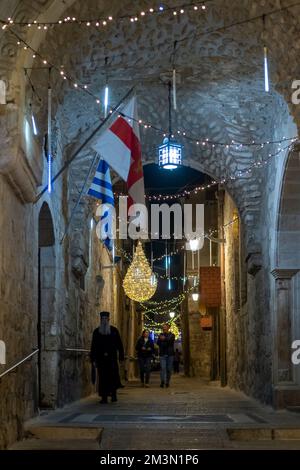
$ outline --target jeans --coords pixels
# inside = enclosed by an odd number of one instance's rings
[[[151,357],[139,357],[138,359],[140,374],[141,382],[144,383],[149,384],[151,365]]]
[[[160,369],[161,382],[165,384],[169,384],[173,367],[173,364],[174,356],[161,356],[160,359],[160,363],[161,371]]]

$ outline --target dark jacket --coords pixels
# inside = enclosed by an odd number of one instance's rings
[[[140,337],[137,342],[135,350],[136,349],[138,357],[141,358],[152,357],[154,353],[154,344],[152,340],[148,337],[148,339],[146,343],[145,344],[144,337]],[[143,347],[147,349],[142,349]]]
[[[159,347],[159,352],[160,356],[166,356],[164,355],[170,356],[174,356],[174,348],[175,336],[173,333],[169,332],[167,333],[161,333],[158,338],[157,343]],[[164,340],[160,340],[160,336],[164,336],[165,338]]]
[[[110,326],[111,333],[108,335],[101,335],[98,328],[94,330],[93,335],[91,349],[90,357],[92,362],[96,362],[98,366],[104,360],[117,361],[118,359],[123,362],[124,358],[124,351],[122,341],[118,329],[113,326]]]

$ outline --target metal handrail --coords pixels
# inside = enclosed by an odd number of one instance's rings
[[[39,350],[40,349],[37,349],[30,354],[14,365],[2,373],[0,375],[0,379],[7,374],[29,359],[35,355]]]
[[[90,350],[78,348],[65,348],[65,351],[72,351],[81,352],[85,352],[89,353],[90,351]]]

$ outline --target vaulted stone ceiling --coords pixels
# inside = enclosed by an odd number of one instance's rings
[[[178,77],[178,109],[174,116],[173,129],[182,129],[195,138],[227,142],[233,139],[240,142],[263,141],[281,138],[289,121],[288,106],[296,119],[298,110],[290,104],[291,81],[297,78],[297,54],[300,46],[298,16],[300,7],[295,7],[266,17],[264,33],[262,18],[224,30],[216,29],[295,3],[291,1],[267,0],[215,0],[206,2],[206,11],[192,12],[174,17],[170,12],[146,17],[134,24],[127,21],[113,22],[99,29],[83,25],[55,26],[45,34],[31,30],[28,34],[28,43],[37,45],[41,54],[54,64],[62,66],[66,73],[87,86],[102,99],[104,84],[107,76],[110,85],[113,105],[134,84],[138,100],[140,117],[160,128],[168,129],[167,96],[166,82],[171,74],[174,41],[177,41],[175,60]],[[70,15],[80,19],[111,15],[115,17],[158,5],[158,2],[106,0],[66,1],[36,1],[9,2],[1,17],[13,16],[17,20],[54,19]],[[57,72],[52,72],[52,82],[63,146],[80,140],[102,116],[102,111],[93,98],[64,82]],[[275,147],[262,150],[229,148],[205,146],[200,148],[184,140],[185,150],[185,162],[215,177],[228,176],[238,169],[247,168],[252,162],[260,159],[264,152],[274,151]],[[235,197],[241,211],[253,204],[259,204],[259,200],[249,202],[249,198],[256,198],[264,175],[259,169],[257,174],[248,175],[237,182],[228,183],[227,187]],[[6,32],[2,36],[7,54],[6,66],[17,67],[19,77],[23,66],[31,66],[31,53],[23,52],[16,57],[15,39]],[[143,158],[145,162],[156,161],[156,148],[163,136],[155,131],[142,129]],[[32,70],[31,78],[39,95],[43,98],[40,108],[40,117],[44,116],[47,82],[47,70]],[[264,93],[263,72],[263,42],[270,48],[271,93]],[[88,150],[73,168],[77,185],[82,180],[90,155]],[[252,190],[247,201],[244,191],[245,180]],[[9,90],[12,96],[18,96],[17,86]],[[169,0],[168,5],[181,5],[180,1]],[[16,74],[10,84],[17,84]],[[210,34],[202,34],[209,30],[215,30]]]

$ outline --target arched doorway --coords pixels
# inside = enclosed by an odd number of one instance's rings
[[[55,406],[57,394],[57,382],[56,378],[57,368],[57,349],[56,345],[57,331],[57,327],[55,319],[55,282],[56,276],[55,271],[55,238],[51,213],[48,204],[44,202],[41,208],[39,216],[39,235],[38,266],[38,313],[37,332],[39,353],[38,360],[38,408],[51,408]]]
[[[293,340],[300,338],[299,294],[300,290],[300,188],[299,180],[300,168],[299,151],[293,150],[288,157],[283,179],[278,213],[276,249],[276,267],[272,272],[275,279],[275,286],[274,295],[275,305],[273,319],[274,334],[273,343],[273,372],[274,404],[277,407],[300,406],[300,368],[292,364],[291,357],[292,352],[291,347]]]

